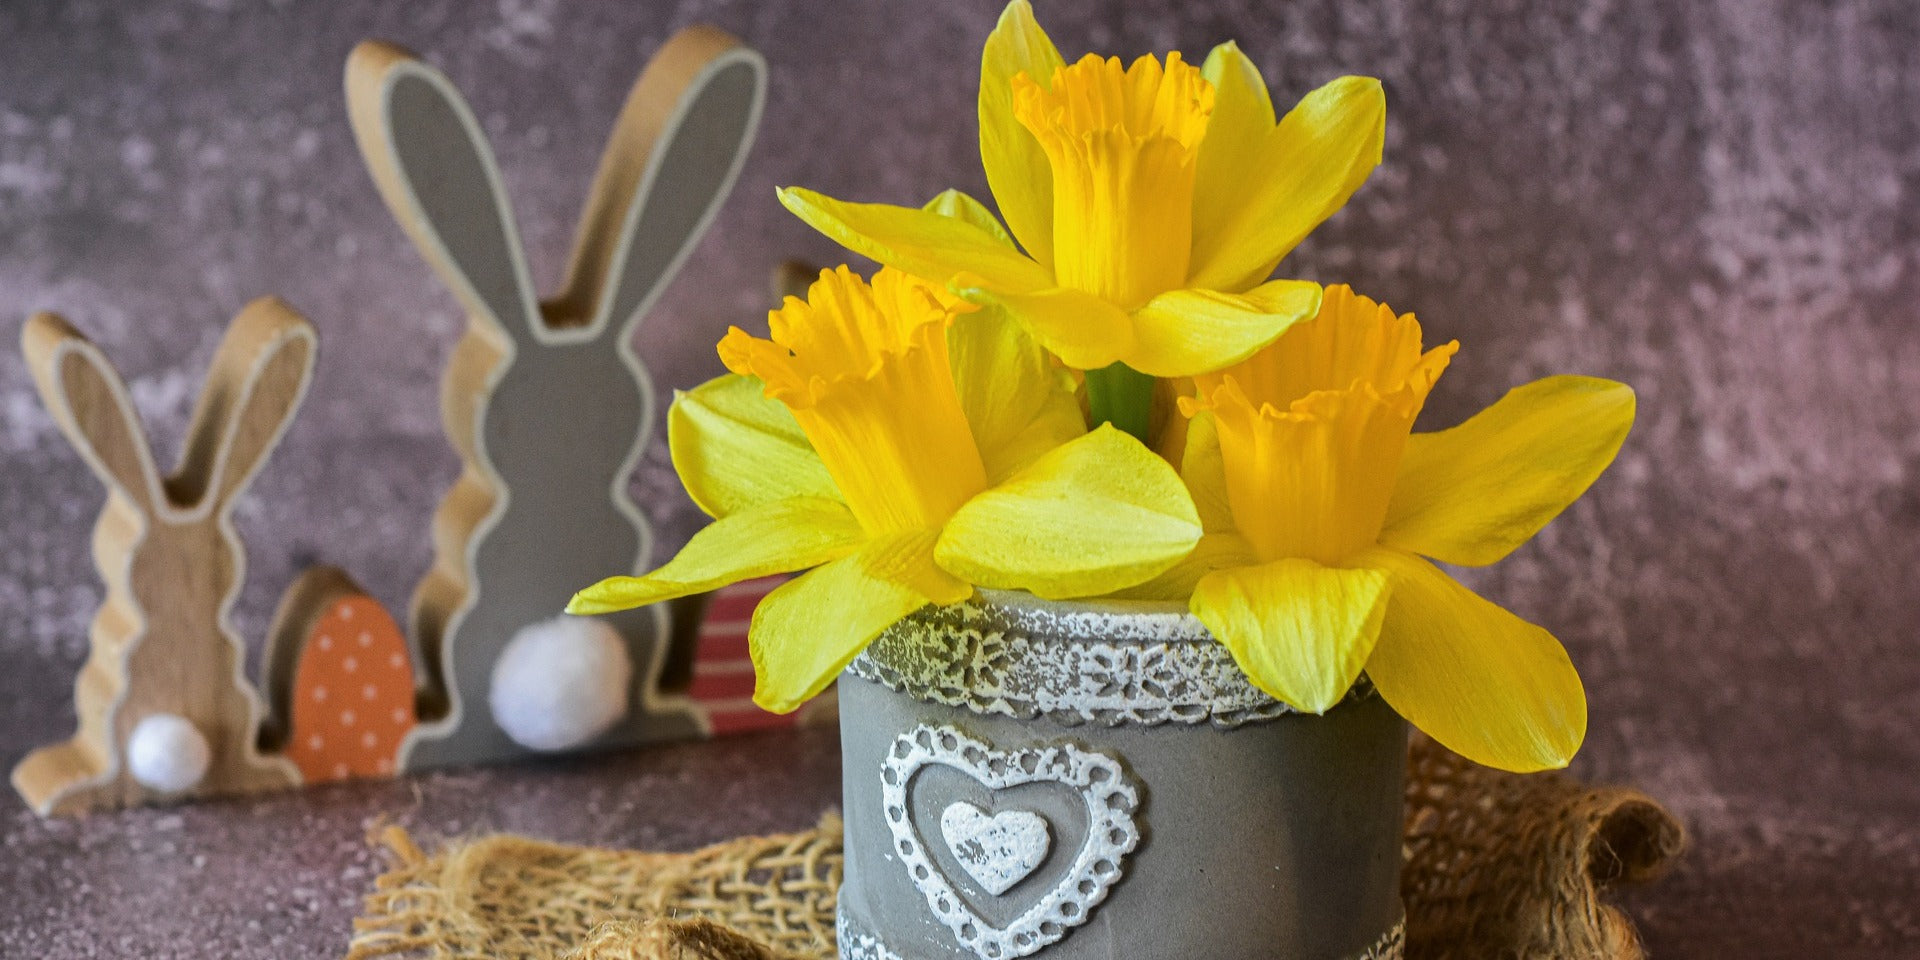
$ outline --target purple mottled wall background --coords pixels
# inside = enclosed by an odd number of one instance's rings
[[[1615,377],[1640,390],[1640,421],[1612,473],[1536,542],[1470,582],[1564,638],[1588,683],[1594,721],[1579,773],[1641,784],[1687,817],[1705,850],[1678,884],[1829,902],[1860,946],[1920,933],[1913,880],[1920,868],[1920,267],[1920,7],[1888,2],[1478,2],[1115,2],[1041,3],[1041,17],[1065,52],[1187,51],[1237,37],[1285,103],[1343,72],[1381,76],[1390,97],[1386,161],[1355,200],[1282,265],[1283,273],[1354,286],[1420,316],[1431,335],[1464,343],[1426,415],[1429,427],[1454,423],[1518,383],[1556,371]],[[256,648],[280,592],[306,563],[338,562],[397,608],[427,564],[429,514],[457,468],[437,421],[437,379],[464,319],[381,205],[353,147],[339,85],[344,55],[361,37],[386,37],[421,50],[466,92],[494,143],[541,286],[555,283],[603,137],[637,70],[673,29],[718,23],[766,53],[773,71],[766,123],[735,195],[637,339],[659,386],[685,389],[720,371],[711,346],[729,323],[763,330],[770,271],[783,259],[837,263],[836,249],[779,209],[773,187],[799,183],[851,198],[910,202],[955,185],[985,197],[971,115],[978,48],[999,8],[992,0],[821,2],[326,2],[31,2],[0,5],[0,421],[0,765],[72,729],[69,691],[100,590],[86,544],[103,492],[45,415],[14,345],[29,311],[62,311],[114,357],[169,462],[224,322],[252,296],[277,292],[311,317],[321,336],[320,371],[303,413],[239,510],[253,566],[234,619]],[[656,441],[633,487],[671,549],[698,523]],[[1745,894],[1698,899],[1691,910],[1746,912]],[[1658,931],[1660,898],[1648,898],[1641,917]]]

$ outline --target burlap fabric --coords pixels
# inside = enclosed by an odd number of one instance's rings
[[[346,960],[405,957],[522,960],[818,960],[833,957],[833,910],[841,869],[841,823],[830,815],[816,828],[795,834],[737,839],[686,855],[574,848],[509,835],[453,844],[429,856],[396,827],[376,837],[395,861],[367,900]],[[1629,788],[1589,788],[1561,775],[1519,777],[1475,766],[1424,740],[1412,747],[1407,790],[1405,899],[1408,915],[1407,957],[1417,960],[1638,960],[1643,954],[1629,919],[1601,899],[1607,887],[1654,878],[1676,857],[1683,843],[1681,827],[1653,800]]]

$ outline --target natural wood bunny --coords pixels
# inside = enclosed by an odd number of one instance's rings
[[[226,619],[244,577],[244,551],[230,521],[234,502],[279,439],[302,399],[312,370],[317,340],[310,325],[283,302],[267,297],[249,304],[231,324],[218,350],[193,416],[178,469],[162,477],[124,384],[98,348],[58,316],[42,313],[28,320],[22,344],[37,387],[55,420],[110,492],[94,533],[94,556],[107,591],[91,630],[92,652],[75,684],[79,730],[70,740],[32,752],[14,770],[13,782],[31,807],[45,815],[200,795],[298,785],[299,772],[284,759],[262,756],[255,747],[262,706],[242,674],[244,650]]]
[[[638,569],[649,557],[650,530],[625,490],[652,428],[653,389],[631,346],[632,332],[700,236],[734,182],[757,125],[765,94],[765,62],[725,33],[697,26],[671,38],[640,77],[615,125],[585,209],[565,285],[553,299],[538,301],[495,159],[468,105],[446,77],[400,47],[363,42],[347,61],[346,88],[352,127],[379,190],[401,225],[470,315],[468,330],[454,351],[443,385],[443,424],[465,467],[435,516],[435,564],[415,592],[410,627],[422,664],[421,722],[402,749],[406,768],[485,762],[529,753],[494,721],[489,704],[490,675],[503,648],[523,629],[558,615],[573,591],[610,573]],[[595,747],[701,735],[705,722],[685,697],[657,689],[669,630],[663,607],[607,617],[627,644],[633,668],[625,716],[590,742]]]

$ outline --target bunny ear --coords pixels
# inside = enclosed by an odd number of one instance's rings
[[[160,478],[147,439],[123,382],[97,346],[58,315],[41,312],[31,317],[23,329],[22,348],[39,393],[54,419],[91,468],[110,486],[150,514],[162,503]]]
[[[657,53],[635,85],[617,121],[587,203],[562,293],[548,304],[548,315],[560,324],[581,323],[597,334],[606,326],[621,334],[647,309],[679,268],[731,189],[754,138],[766,98],[765,60],[731,36],[713,28],[695,26],[677,34]]]
[[[415,244],[472,315],[492,324],[503,337],[539,336],[543,329],[537,314],[529,273],[511,210],[493,154],[468,105],[446,77],[401,47],[376,41],[359,43],[347,60],[346,85],[350,121],[362,153],[383,198]]]
[[[168,483],[172,499],[183,506],[228,504],[258,469],[265,456],[279,440],[305,394],[314,364],[316,337],[308,321],[279,299],[265,296],[247,305],[230,325],[218,348],[190,424],[181,464]]]

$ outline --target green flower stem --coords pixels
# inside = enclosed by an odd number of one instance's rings
[[[1131,435],[1150,446],[1148,437],[1155,378],[1135,370],[1122,363],[1115,363],[1106,368],[1084,371],[1089,403],[1091,424],[1096,427],[1103,423],[1111,423],[1118,429]]]

